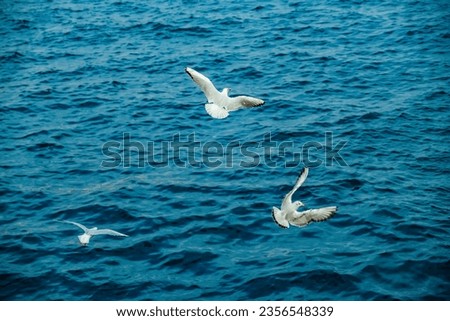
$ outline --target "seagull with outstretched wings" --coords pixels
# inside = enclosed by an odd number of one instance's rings
[[[247,96],[243,96],[229,97],[230,88],[224,88],[220,93],[215,87],[211,81],[207,77],[191,68],[187,67],[185,70],[187,73],[200,88],[206,96],[208,102],[205,104],[205,108],[208,114],[213,118],[222,119],[228,117],[229,112],[244,108],[254,107],[263,105],[264,101],[260,99]]]
[[[91,237],[97,235],[108,235],[125,237],[129,236],[110,229],[99,229],[96,227],[92,228],[88,228],[83,225],[82,224],[70,221],[63,221],[61,222],[72,224],[78,227],[84,231],[84,234],[78,236],[78,238],[81,244],[85,246],[88,244]]]
[[[300,201],[292,202],[292,196],[299,188],[303,184],[307,177],[309,172],[309,168],[304,168],[300,174],[292,190],[287,193],[282,201],[281,208],[273,207],[272,212],[272,216],[275,222],[282,228],[287,228],[291,225],[302,227],[307,225],[311,222],[317,222],[327,220],[337,212],[337,207],[335,206],[316,209],[312,209],[299,212],[296,209],[305,205]]]

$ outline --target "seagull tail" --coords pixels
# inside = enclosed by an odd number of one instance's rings
[[[210,116],[217,119],[222,119],[228,117],[229,114],[227,110],[213,103],[209,103],[205,104],[205,109]]]
[[[272,217],[275,222],[279,227],[284,228],[289,228],[289,223],[287,219],[282,215],[282,211],[277,208],[278,207],[273,207],[272,212]]]

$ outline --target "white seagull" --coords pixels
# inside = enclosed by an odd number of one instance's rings
[[[292,202],[292,196],[304,182],[308,176],[309,168],[304,168],[300,174],[293,188],[284,198],[281,205],[281,210],[276,207],[273,207],[272,212],[272,216],[275,222],[282,228],[289,228],[289,224],[299,227],[307,226],[311,222],[325,221],[335,214],[337,210],[336,206],[307,210],[300,212],[296,210],[305,205],[300,201]]]
[[[220,93],[215,87],[211,81],[207,77],[191,68],[188,67],[184,69],[188,74],[204,93],[208,101],[205,105],[205,108],[208,114],[214,118],[221,119],[228,117],[229,112],[244,108],[254,107],[263,105],[264,101],[260,99],[247,96],[228,97],[231,88],[224,88]]]
[[[88,244],[91,237],[97,235],[111,235],[116,236],[127,237],[129,236],[110,229],[98,229],[97,227],[91,228],[90,229],[79,223],[74,222],[70,221],[61,221],[63,222],[72,224],[77,226],[83,230],[84,234],[77,236],[80,242],[84,247]]]

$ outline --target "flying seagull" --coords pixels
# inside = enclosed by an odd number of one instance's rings
[[[214,118],[221,119],[228,117],[229,112],[244,108],[254,107],[263,105],[264,101],[260,99],[247,96],[243,96],[229,97],[230,88],[224,88],[220,93],[215,87],[211,81],[207,77],[191,68],[188,67],[184,69],[188,74],[204,93],[208,101],[205,105],[205,108],[208,114]]]
[[[282,228],[289,228],[290,224],[298,227],[302,227],[307,225],[311,222],[325,221],[335,214],[337,210],[336,206],[307,210],[300,212],[296,211],[299,207],[303,207],[305,205],[300,201],[292,202],[292,196],[304,182],[308,176],[309,168],[304,168],[300,174],[292,190],[285,195],[281,205],[281,210],[276,207],[273,207],[272,212],[272,216],[275,222]]]
[[[97,229],[97,227],[91,228],[90,229],[79,223],[74,222],[70,221],[61,221],[63,222],[72,224],[77,226],[83,230],[84,234],[77,236],[80,242],[84,247],[88,244],[91,237],[97,235],[109,235],[126,237],[129,236],[110,229]]]

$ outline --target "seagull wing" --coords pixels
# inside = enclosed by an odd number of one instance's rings
[[[96,230],[91,230],[91,235],[106,235],[119,236],[128,237],[128,235],[123,234],[113,230],[109,229],[100,229]]]
[[[282,210],[287,206],[292,203],[292,196],[304,182],[308,176],[309,170],[306,166],[299,175],[295,184],[292,190],[286,194],[282,202],[281,208]]]
[[[220,94],[213,84],[207,77],[191,68],[187,67],[185,70],[186,72],[192,79],[200,88],[204,93],[208,100],[208,102],[213,102],[215,97],[219,96]]]
[[[83,225],[82,224],[70,221],[65,221],[67,220],[63,221],[61,222],[63,222],[75,225],[82,229],[85,233],[88,233],[89,231],[90,230]]]
[[[229,99],[229,101],[226,106],[229,111],[237,110],[238,109],[255,107],[263,105],[265,102],[262,100],[257,98],[246,96],[236,96],[238,97],[233,97]]]
[[[293,225],[300,226],[304,226],[310,223],[311,221],[316,222],[324,221],[328,219],[334,215],[337,210],[337,206],[332,206],[334,207],[329,207],[317,209],[313,209],[301,212],[297,212],[293,218],[289,221]]]
[[[212,117],[218,119],[222,119],[228,117],[229,113],[228,112],[225,108],[219,106],[213,103],[207,103],[206,105],[205,103],[205,108],[208,114]]]

